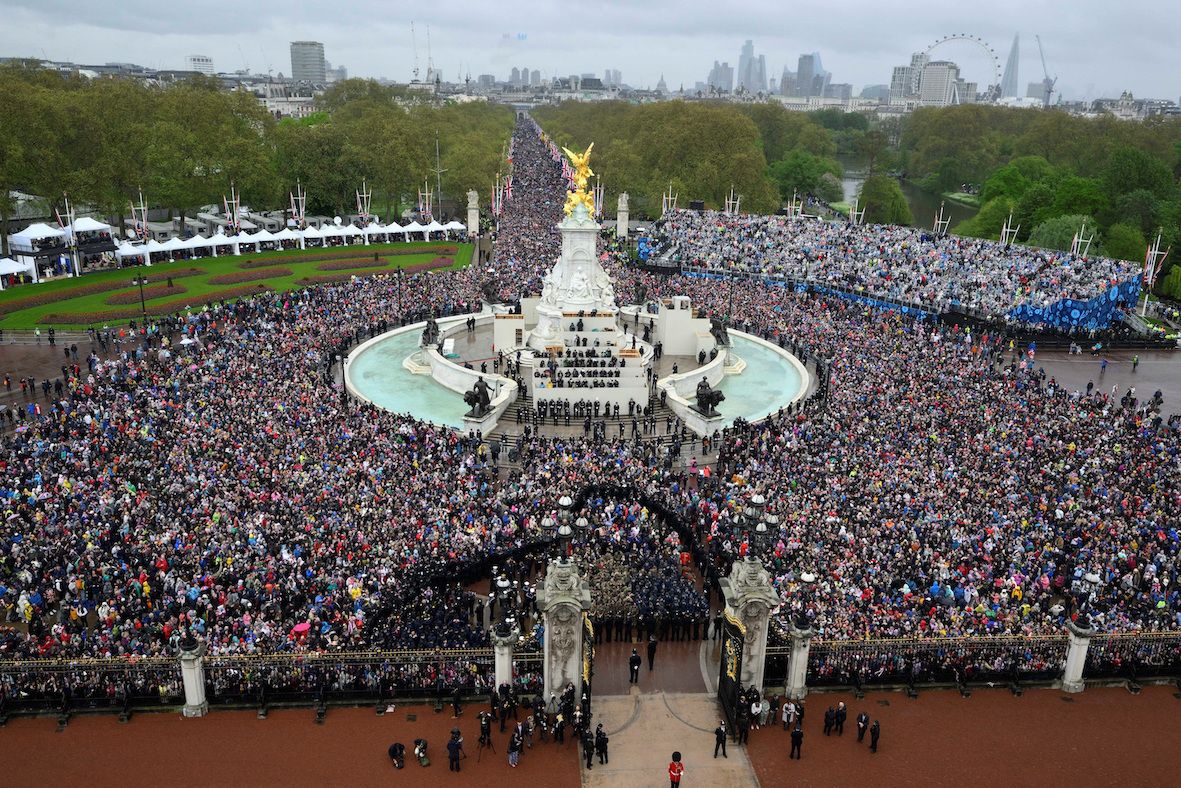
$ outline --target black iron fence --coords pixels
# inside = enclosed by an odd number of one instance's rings
[[[64,712],[118,712],[128,708],[179,707],[184,703],[183,685],[177,660],[169,658],[108,659],[69,660],[0,660],[0,715],[40,714],[53,711]]]
[[[1090,640],[1084,672],[1084,678],[1119,678],[1134,681],[1143,678],[1158,678],[1164,676],[1181,676],[1181,632],[1130,632],[1096,635]]]
[[[1061,677],[1066,658],[1067,636],[1001,636],[927,639],[900,639],[813,641],[810,646],[807,679],[808,686],[850,686],[854,687],[949,682],[1011,682],[1050,681]]]

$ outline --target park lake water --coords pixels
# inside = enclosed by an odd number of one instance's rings
[[[940,202],[944,203],[945,216],[950,218],[949,230],[954,230],[957,225],[975,215],[979,209],[953,201],[946,200],[940,195],[924,191],[911,181],[900,181],[901,190],[913,216],[912,226],[929,229],[933,227],[935,217],[940,208]],[[865,172],[846,168],[842,183],[845,193],[845,201],[854,203],[865,179]]]

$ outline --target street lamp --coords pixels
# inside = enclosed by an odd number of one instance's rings
[[[148,282],[147,277],[140,276],[132,280],[132,283],[138,285],[141,297],[141,309],[145,322],[146,320],[146,305],[143,288]]]
[[[500,610],[499,619],[495,627],[496,633],[499,637],[506,638],[510,636],[516,623],[512,602],[512,583],[502,574],[496,581],[496,597]]]
[[[810,621],[808,617],[807,610],[811,602],[813,589],[816,579],[816,575],[809,571],[805,571],[800,574],[801,591],[800,596],[803,602],[803,606],[796,616],[796,627],[801,630],[807,630],[810,626]]]
[[[590,530],[590,524],[586,517],[582,516],[575,518],[572,511],[573,501],[568,495],[563,495],[558,502],[559,508],[556,519],[548,514],[541,522],[541,528],[552,535],[559,547],[558,562],[563,563],[570,563],[569,554],[571,545],[575,538],[585,534]]]

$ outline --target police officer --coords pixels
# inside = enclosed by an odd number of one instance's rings
[[[629,668],[630,674],[629,679],[629,683],[638,683],[638,677],[640,668],[642,663],[642,659],[638,653],[637,649],[633,648],[631,656],[629,658]]]

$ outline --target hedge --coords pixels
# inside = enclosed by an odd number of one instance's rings
[[[133,280],[110,280],[103,282],[97,282],[79,287],[41,293],[36,295],[3,303],[0,307],[3,311],[0,315],[1,321],[9,314],[26,309],[47,305],[76,298],[125,288],[133,286]],[[175,279],[207,274],[203,268],[185,268],[167,272],[150,274],[145,277],[148,283],[160,282],[170,278]]]
[[[447,257],[437,257],[426,263],[422,263],[409,266],[404,269],[407,273],[416,273],[450,267],[454,264],[454,259]]]
[[[274,289],[264,284],[254,284],[214,292],[190,298],[174,300],[161,304],[147,306],[147,315],[159,316],[177,313],[184,309],[255,294]],[[109,310],[93,313],[52,313],[44,315],[39,322],[46,324],[88,325],[98,323],[108,323],[115,320],[140,318],[142,311],[137,309]]]
[[[238,263],[237,267],[244,269],[250,269],[262,267],[278,262],[286,264],[343,260],[352,260],[370,258],[375,254],[375,250],[354,250],[348,251],[338,250],[334,251],[315,252],[299,255],[284,255],[281,260],[271,259],[249,259]],[[442,246],[438,247],[423,247],[392,249],[382,249],[376,253],[383,257],[406,255],[436,254],[453,256],[458,254],[458,248],[453,246]]]
[[[274,267],[212,276],[206,281],[212,285],[235,284],[256,281],[278,277],[293,276],[293,271],[285,267]]]
[[[386,271],[373,270],[371,271],[361,271],[354,273],[345,273],[318,275],[307,276],[298,280],[299,283],[308,285],[319,284],[332,284],[346,282],[354,278],[363,279],[380,275],[389,275]]]
[[[178,295],[188,292],[186,287],[174,284],[170,286],[166,284],[144,288],[142,295],[143,300],[147,301],[171,295]],[[114,306],[141,303],[141,292],[136,289],[113,295],[105,300],[105,304]]]

